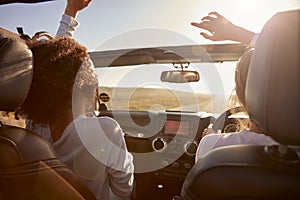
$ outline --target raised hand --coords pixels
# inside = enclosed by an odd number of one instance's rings
[[[218,13],[216,12],[210,12],[208,15],[202,18],[200,23],[196,22],[192,22],[191,25],[205,30],[209,32],[209,34],[208,34],[204,32],[200,32],[200,36],[201,35],[205,38],[214,41],[219,41],[230,40],[240,42],[245,44],[248,45],[255,34],[256,33],[254,33],[243,28],[235,25],[227,19]]]
[[[228,40],[232,37],[232,33],[235,28],[235,26],[228,20],[217,12],[210,12],[208,15],[202,18],[200,23],[194,22],[190,24],[196,27],[201,28],[210,32],[210,35],[204,32],[200,32],[200,33],[204,38],[209,39],[213,41],[219,41]]]
[[[75,18],[78,12],[79,11],[83,9],[89,5],[89,3],[93,0],[67,0],[67,5],[65,9],[65,14],[66,14],[73,17],[74,18]]]

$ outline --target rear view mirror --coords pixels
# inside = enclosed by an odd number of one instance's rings
[[[161,74],[161,78],[160,78],[162,82],[179,83],[193,82],[197,82],[200,80],[200,76],[198,72],[196,71],[185,71],[180,70],[176,71],[163,71]]]

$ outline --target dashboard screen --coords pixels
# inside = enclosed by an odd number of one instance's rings
[[[189,135],[190,122],[188,121],[169,120],[168,120],[165,122],[164,133],[169,134],[188,135]]]

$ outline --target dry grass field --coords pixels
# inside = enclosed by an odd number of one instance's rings
[[[132,88],[120,88],[100,87],[99,89],[100,93],[103,92],[107,93],[111,99],[107,104],[108,109],[119,110],[129,110],[127,109],[136,110],[177,110],[181,107],[184,111],[199,111],[212,112],[212,96],[207,94],[193,94],[185,92],[177,91],[172,91],[164,89],[148,88],[140,88],[136,89]],[[25,125],[24,119],[15,120],[12,112],[8,114],[4,112],[0,112],[0,120],[5,124],[11,125],[15,125],[20,127],[24,127]]]
[[[100,93],[103,92],[107,93],[113,100],[109,101],[107,104],[108,108],[116,110],[120,109],[143,110],[168,110],[177,108],[182,107],[190,108],[195,111],[199,110],[204,111],[211,112],[211,96],[207,94],[193,94],[185,92],[177,91],[172,91],[164,89],[150,88],[139,88],[135,89],[131,88],[120,88],[114,89],[107,87],[100,87],[99,89]]]

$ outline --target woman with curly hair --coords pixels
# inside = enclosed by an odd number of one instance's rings
[[[33,53],[34,61],[34,70],[32,84],[28,95],[20,109],[23,114],[28,120],[26,128],[35,132],[51,143],[59,159],[69,166],[87,185],[95,195],[97,199],[112,199],[111,195],[115,195],[123,199],[129,199],[133,188],[133,157],[128,151],[126,145],[123,132],[118,123],[113,118],[105,117],[87,116],[86,113],[94,111],[94,106],[96,91],[98,85],[98,81],[92,69],[93,65],[89,58],[86,48],[70,37],[78,24],[74,18],[78,10],[86,6],[86,0],[69,0],[58,31],[58,35],[67,35],[65,36],[59,36],[46,40],[36,39],[27,42]],[[69,16],[68,13],[74,13]]]
[[[30,119],[33,125],[38,124],[45,124],[50,125],[51,132],[53,141],[57,141],[67,124],[68,124],[72,121],[74,116],[77,116],[81,113],[85,113],[84,108],[85,105],[79,105],[77,99],[81,97],[81,101],[87,101],[87,105],[92,105],[92,101],[90,102],[87,100],[93,100],[94,94],[98,84],[96,77],[91,68],[86,48],[77,43],[74,39],[66,37],[58,37],[49,40],[33,41],[27,42],[28,45],[33,52],[34,60],[34,71],[32,84],[27,98],[21,107],[27,118]],[[80,91],[85,95],[75,95],[73,100],[73,92],[79,93]],[[77,102],[76,109],[72,110],[72,103]]]

